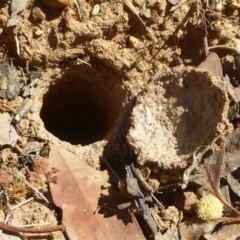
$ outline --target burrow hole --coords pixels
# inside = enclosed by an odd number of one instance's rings
[[[83,145],[87,145],[106,138],[113,126],[121,106],[121,91],[116,83],[114,83],[114,76],[106,72],[102,72],[97,75],[94,72],[90,74],[86,69],[82,69],[79,75],[79,70],[75,73],[74,69],[59,79],[50,86],[48,91],[43,98],[43,105],[40,114],[40,116],[44,123],[46,130],[47,130],[61,140],[68,142],[74,145],[80,144]]]

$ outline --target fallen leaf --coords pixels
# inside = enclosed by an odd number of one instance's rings
[[[72,240],[87,239],[101,240],[108,239],[136,239],[141,240],[145,239],[137,222],[127,209],[123,210],[117,209],[116,196],[110,195],[107,190],[102,190],[100,187],[106,184],[106,180],[101,172],[94,169],[88,165],[78,157],[71,153],[57,147],[53,146],[51,150],[49,160],[50,168],[54,168],[58,170],[56,176],[57,184],[50,183],[50,187],[54,203],[62,209],[62,222],[66,227],[67,236]],[[100,207],[100,211],[96,212],[99,205]]]
[[[227,75],[223,77],[223,73],[222,66],[220,62],[220,60],[218,56],[215,52],[209,52],[209,53],[205,59],[205,60],[197,67],[200,68],[207,70],[216,76],[217,76],[221,77],[227,86],[228,92],[231,97],[236,103],[239,102],[240,102],[240,87],[234,88],[228,76]]]
[[[235,194],[240,197],[240,185],[238,181],[230,174],[227,174],[227,181],[230,187]]]
[[[226,150],[225,157],[226,167],[225,169],[226,173],[230,173],[240,166],[240,127],[233,131],[233,132],[226,140]]]
[[[209,52],[209,53],[205,59],[198,67],[199,68],[201,68],[207,70],[216,76],[222,77],[222,68],[219,57],[218,56],[215,52]]]
[[[182,240],[196,240],[201,239],[199,238],[207,233],[208,233],[212,232],[218,222],[216,221],[207,222],[203,220],[194,217],[184,221],[180,224],[179,230],[181,237]]]
[[[210,240],[217,240],[215,239],[222,240],[237,240],[240,235],[240,225],[239,223],[237,224],[232,224],[223,226],[217,231],[210,235],[204,235],[205,239]]]
[[[1,136],[0,134],[0,145],[9,145],[14,146],[18,139],[18,135],[15,129],[11,124],[12,119],[9,113],[1,113],[0,116]]]
[[[199,170],[199,174],[200,178],[197,178],[193,180],[198,184],[199,184],[209,191],[217,197],[218,197],[221,202],[239,217],[237,219],[239,220],[240,212],[235,208],[226,200],[221,191],[220,186],[220,180],[223,175],[224,162],[225,158],[225,143],[224,140],[220,147],[220,150],[215,152],[212,156],[208,158],[204,161],[204,165],[201,165]]]
[[[12,0],[11,3],[11,13],[10,18],[9,18],[7,23],[7,27],[11,27],[16,25],[19,21],[20,20],[20,16],[18,14],[25,9],[26,5],[28,2],[28,0]]]

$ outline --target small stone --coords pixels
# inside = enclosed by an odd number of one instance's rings
[[[33,7],[32,11],[32,15],[35,20],[42,21],[45,19],[45,15],[40,8],[35,6],[36,7]]]
[[[40,29],[36,29],[34,32],[34,34],[36,37],[40,37],[43,33],[44,32]]]
[[[101,5],[97,4],[93,7],[92,12],[92,14],[93,16],[98,14],[100,11],[100,6]]]
[[[129,43],[131,47],[136,48],[137,48],[139,44],[139,40],[136,38],[132,36],[130,36],[129,39]]]
[[[217,12],[222,12],[223,8],[223,5],[221,3],[217,3],[215,6],[214,10]]]
[[[73,0],[43,0],[45,4],[51,7],[58,7],[56,8],[61,7],[65,7],[71,4],[72,4]]]
[[[195,193],[191,192],[178,192],[173,195],[173,201],[176,206],[180,209],[188,213],[193,213],[195,210],[197,202],[197,197]]]
[[[140,11],[140,16],[143,16],[147,18],[151,18],[151,13],[150,9],[145,8]]]

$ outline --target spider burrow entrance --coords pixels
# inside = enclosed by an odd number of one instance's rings
[[[88,67],[78,67],[74,66],[63,74],[60,78],[55,80],[43,97],[43,104],[40,112],[40,116],[45,126],[46,130],[61,140],[68,142],[74,145],[80,144],[83,145],[87,145],[106,138],[113,126],[116,118],[121,107],[121,101],[123,92],[118,85],[116,76],[104,70],[100,72],[98,72],[92,68],[90,72]]]

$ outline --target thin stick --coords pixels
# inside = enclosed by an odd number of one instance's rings
[[[77,58],[77,60],[91,67],[92,67],[91,64],[90,64],[87,62],[79,58]]]
[[[35,198],[32,197],[28,199],[10,208],[11,211],[29,202],[33,200]]]
[[[115,25],[121,15],[121,13],[119,13],[111,25],[108,29],[109,30]]]
[[[237,48],[224,45],[217,45],[208,47],[211,51],[211,49],[218,49],[216,48],[229,50],[239,53],[239,49],[237,49]]]
[[[133,163],[130,165],[131,169],[137,178],[144,189],[146,191],[150,194],[152,194],[153,190],[153,189],[146,181],[142,175],[142,174],[139,169],[134,167]]]
[[[16,44],[16,50],[19,57],[20,55],[20,51],[19,42],[17,36],[14,36],[14,37]]]
[[[170,10],[172,13],[174,11],[180,7],[184,4],[190,0],[181,0],[177,5],[173,6]]]
[[[197,9],[197,3],[193,3],[192,5],[185,16],[181,22],[177,27],[173,34],[173,36],[176,36],[178,32],[186,23],[193,14]]]
[[[155,214],[154,210],[150,209],[151,214],[153,218],[159,229],[161,229],[161,227],[158,220],[157,219],[155,215],[156,213]]]
[[[103,160],[103,161],[107,166],[112,173],[113,173],[116,178],[116,179],[120,181],[121,179],[120,178],[110,165],[105,159],[105,158],[101,156],[100,159]]]
[[[150,35],[153,41],[154,41],[154,36],[151,32],[150,30],[145,24],[141,18],[141,16],[140,18],[137,11],[131,2],[127,0],[122,0],[124,3],[129,9],[137,18],[141,23],[145,29]]]
[[[77,1],[78,0],[74,0],[74,4],[76,5],[78,14],[79,20],[82,18],[79,5]]]
[[[36,224],[29,224],[20,226],[16,226],[22,228],[24,227],[25,228],[29,227],[27,228],[34,227],[45,227],[51,225],[49,224],[54,224],[52,223],[40,223]],[[55,223],[57,223],[56,220]]]
[[[32,228],[18,227],[4,223],[5,222],[0,222],[0,229],[1,229],[12,232],[17,233],[19,232],[24,233],[34,233],[38,234],[43,233],[47,233],[57,231],[63,231],[65,230],[65,226],[64,225],[60,225],[49,227],[44,228],[40,229]]]
[[[202,15],[201,13],[202,19],[202,23],[203,39],[205,54],[205,56],[206,58],[209,53],[208,42],[208,37],[207,39],[208,34],[206,24],[205,18],[206,20],[205,15],[205,11],[203,11]]]
[[[155,194],[151,194],[152,198],[156,201],[157,205],[162,209],[166,209],[165,208],[154,195]]]
[[[15,173],[9,169],[9,168],[2,164],[1,167],[4,170],[10,174],[11,174],[15,177],[21,181],[22,181],[30,188],[38,194],[36,195],[39,195],[48,205],[49,201],[43,196],[43,194],[38,191],[34,186],[27,181],[21,177],[19,176]]]

